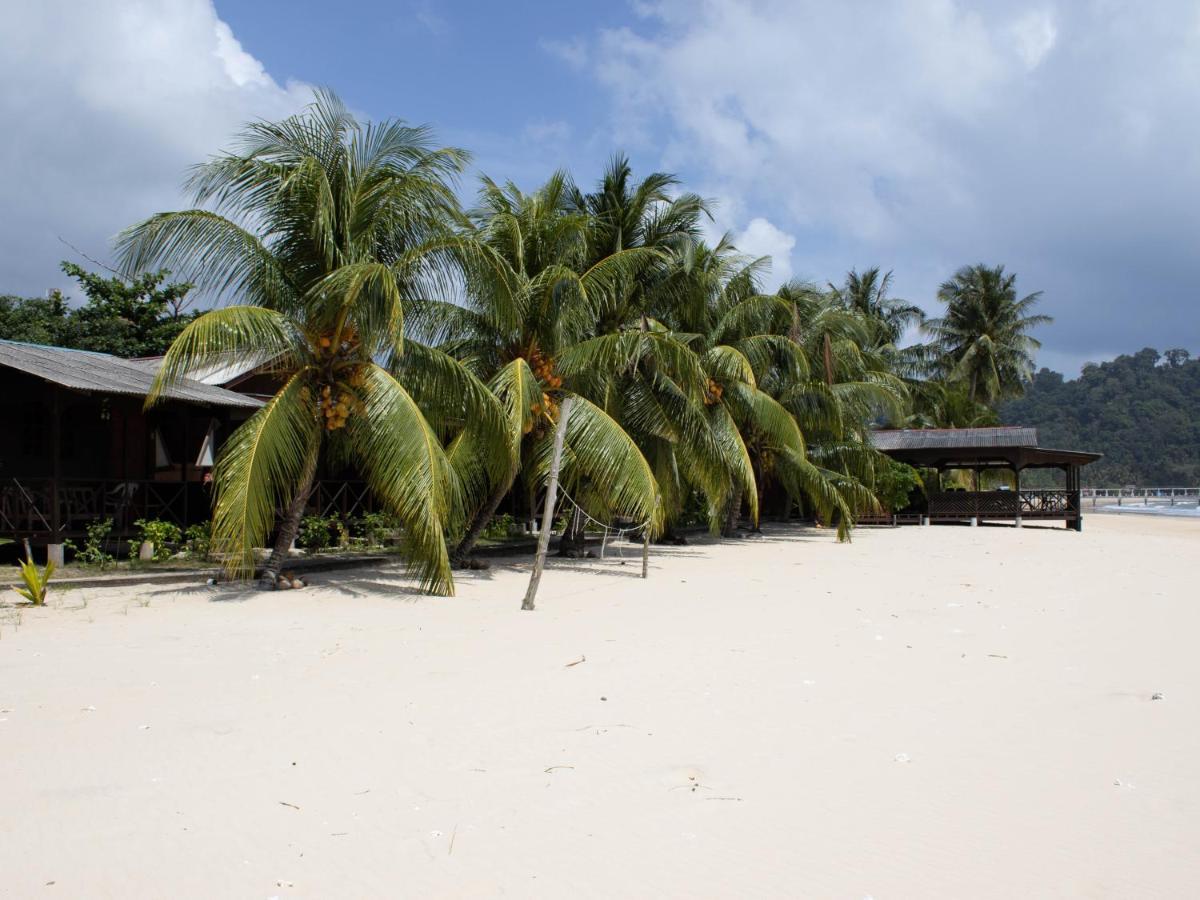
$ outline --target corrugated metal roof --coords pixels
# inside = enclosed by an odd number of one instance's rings
[[[101,353],[0,340],[0,364],[71,389],[100,393],[145,396],[150,392],[155,370],[136,362]],[[251,408],[263,405],[258,399],[188,379],[165,392],[166,398],[199,404]]]
[[[192,380],[215,386],[225,385],[246,375],[269,363],[275,358],[276,354],[271,352],[260,352],[255,354],[241,355],[230,354],[226,360],[193,370],[189,375]],[[155,375],[161,366],[163,359],[162,355],[128,360]]]
[[[1021,426],[950,429],[912,429],[876,430],[871,433],[872,444],[881,451],[1007,447],[1037,447],[1037,428]]]

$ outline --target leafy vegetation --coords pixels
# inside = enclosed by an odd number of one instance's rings
[[[138,535],[132,550],[136,554],[137,546],[144,542],[150,542],[153,546],[153,559],[160,561],[170,558],[173,547],[181,541],[183,536],[180,528],[172,522],[159,519],[138,519],[133,523]]]
[[[1048,446],[1084,449],[1104,453],[1104,458],[1084,469],[1086,483],[1096,486],[1196,486],[1200,478],[1200,359],[1192,359],[1185,349],[1171,349],[1162,354],[1149,348],[1099,364],[1086,364],[1079,379],[1066,381],[1062,374],[1044,368],[1035,375],[1023,398],[1001,405],[999,412],[1005,422],[1037,426],[1041,443]]]
[[[60,291],[52,291],[47,298],[25,298],[0,295],[0,339],[19,341],[107,353],[128,358],[162,354],[195,315],[186,309],[192,285],[185,283],[167,283],[167,270],[135,275],[128,280],[95,274],[69,262],[62,262],[62,270],[78,281],[86,299],[82,306],[72,306]]]
[[[56,568],[54,562],[49,560],[43,570],[39,572],[38,568],[31,557],[19,563],[22,580],[26,583],[24,587],[14,587],[15,591],[35,606],[41,606],[45,604],[49,588],[49,582]]]
[[[133,273],[157,264],[185,273],[216,294],[236,296],[238,303],[208,311],[187,325],[165,355],[151,399],[194,368],[236,356],[270,354],[280,390],[224,444],[214,472],[213,545],[232,574],[247,575],[254,569],[254,548],[263,544],[274,526],[275,509],[285,509],[262,580],[274,583],[297,531],[322,455],[355,464],[381,502],[403,521],[408,556],[423,585],[448,594],[453,586],[444,534],[462,512],[461,489],[438,434],[499,428],[499,410],[493,395],[466,370],[444,354],[416,354],[403,338],[404,306],[413,299],[448,291],[461,271],[463,243],[452,227],[461,221],[451,183],[467,161],[462,150],[433,147],[427,130],[392,121],[363,125],[331,94],[322,91],[307,112],[278,122],[246,125],[238,148],[196,168],[189,182],[195,208],[158,214],[126,231],[118,242],[123,265]],[[421,407],[395,373],[401,355],[433,401]]]
[[[186,528],[183,535],[185,550],[190,558],[202,561],[210,560],[211,550],[211,520],[200,523],[194,523]]]
[[[96,566],[103,569],[114,562],[114,556],[107,551],[113,526],[112,518],[95,521],[87,526],[85,530],[86,537],[83,548],[76,548],[72,542],[65,542],[65,549],[75,550],[75,560],[83,564]]]

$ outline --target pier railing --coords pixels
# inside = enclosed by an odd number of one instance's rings
[[[1200,504],[1200,487],[1123,487],[1121,488],[1083,488],[1081,492],[1084,504],[1092,508],[1101,508],[1105,506],[1124,506],[1129,505],[1182,507],[1195,507]]]

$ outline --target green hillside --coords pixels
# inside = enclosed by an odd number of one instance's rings
[[[1079,379],[1067,382],[1062,374],[1043,368],[1035,376],[1023,397],[1003,404],[999,411],[1003,423],[1036,425],[1041,445],[1101,452],[1105,458],[1085,469],[1085,485],[1108,487],[1135,484],[1145,486],[1195,486],[1200,484],[1200,359],[1190,359],[1186,350],[1169,350],[1164,354],[1148,348],[1098,365],[1088,364]]]

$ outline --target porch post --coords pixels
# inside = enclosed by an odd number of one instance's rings
[[[61,567],[64,562],[64,549],[62,541],[62,520],[60,502],[61,456],[61,393],[58,385],[52,385],[52,411],[51,434],[52,456],[51,507],[51,532],[47,546],[47,560]]]
[[[1022,524],[1021,477],[1021,468],[1014,466],[1014,487],[1016,495],[1017,508],[1015,522],[1015,528],[1022,528]]]
[[[1074,515],[1073,523],[1069,519],[1067,525],[1078,532],[1082,532],[1082,505],[1080,497],[1080,466],[1076,464],[1071,464],[1068,470],[1069,493],[1068,498],[1068,504]]]

